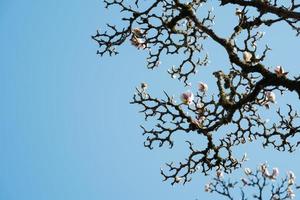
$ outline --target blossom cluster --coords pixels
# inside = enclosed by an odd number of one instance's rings
[[[132,36],[130,40],[131,40],[131,44],[139,49],[145,49],[147,46],[144,38],[144,34],[142,30],[138,28],[134,28],[132,31]]]
[[[267,107],[265,108],[269,108],[270,107],[270,103],[276,103],[276,96],[274,92],[270,91],[266,91],[265,94],[265,99],[260,103],[265,106]],[[288,73],[289,72],[285,72],[284,68],[281,66],[276,66],[274,70],[275,73],[277,77],[286,77]]]
[[[244,187],[246,186],[255,188],[258,190],[259,196],[257,194],[253,194],[253,197],[258,197],[256,198],[261,199],[263,195],[267,195],[265,194],[261,194],[269,192],[272,200],[289,199],[294,199],[296,196],[293,190],[293,187],[296,187],[296,176],[292,171],[288,171],[285,179],[278,179],[279,173],[279,168],[272,168],[271,174],[269,171],[268,166],[265,162],[259,166],[257,170],[253,171],[249,168],[244,168],[244,174],[247,176],[240,179],[242,184],[242,194],[245,195]],[[215,192],[231,199],[234,199],[230,194],[229,190],[233,189],[239,182],[231,182],[230,179],[227,183],[223,178],[223,174],[222,171],[216,171],[216,178],[214,178],[212,182],[205,184],[204,189],[205,192],[211,192],[209,193]],[[265,190],[270,185],[268,181],[274,182],[277,181],[282,181],[276,188],[275,184],[271,184],[271,190]],[[229,191],[226,193],[219,191]]]
[[[259,168],[260,172],[261,170],[262,175],[271,180],[275,180],[279,174],[279,170],[278,168],[274,168],[272,169],[272,173],[270,174],[266,163],[262,164],[261,164]]]
[[[194,94],[192,92],[188,91],[187,91],[181,94],[181,101],[185,104],[189,105],[190,104],[194,101]],[[198,90],[203,93],[207,92],[208,90],[208,85],[206,83],[200,82],[198,85]]]

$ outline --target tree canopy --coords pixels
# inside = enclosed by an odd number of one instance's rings
[[[203,140],[205,145],[200,148],[193,145],[193,141],[187,141],[190,153],[184,161],[177,163],[168,163],[166,170],[160,170],[164,179],[172,184],[189,182],[194,172],[199,171],[205,174],[214,169],[219,174],[224,172],[229,173],[242,166],[243,162],[247,159],[246,155],[242,155],[238,158],[233,155],[232,148],[261,138],[263,147],[270,146],[276,150],[294,152],[300,143],[298,137],[300,130],[299,115],[295,106],[290,104],[280,106],[274,112],[273,123],[267,123],[260,113],[267,109],[272,109],[277,100],[277,95],[283,95],[287,93],[296,93],[300,99],[300,77],[296,70],[287,72],[285,67],[280,65],[270,66],[265,64],[272,45],[260,42],[265,36],[264,32],[277,24],[285,24],[285,28],[293,31],[295,34],[288,37],[298,37],[300,33],[300,3],[294,0],[221,0],[217,1],[199,0],[184,1],[176,0],[156,0],[148,1],[136,0],[132,2],[123,0],[104,0],[107,9],[113,6],[119,7],[124,16],[121,20],[125,22],[123,27],[108,24],[105,31],[99,31],[92,37],[99,45],[98,54],[102,56],[106,54],[113,55],[118,53],[117,47],[129,40],[133,46],[148,53],[147,62],[147,67],[151,69],[162,66],[161,61],[162,57],[178,55],[181,61],[170,68],[168,74],[182,82],[188,89],[191,85],[190,78],[196,75],[199,68],[209,65],[209,55],[205,48],[205,41],[209,40],[223,49],[229,63],[212,74],[212,78],[216,79],[217,93],[210,93],[208,84],[201,82],[197,83],[197,92],[188,90],[180,95],[180,100],[164,91],[165,98],[156,98],[149,93],[147,83],[143,83],[138,87],[131,103],[139,105],[146,120],[153,119],[158,123],[152,128],[141,127],[146,138],[144,146],[151,149],[157,144],[161,147],[166,145],[172,148],[174,144],[173,135],[178,132],[192,133],[199,136],[199,140]],[[220,8],[231,8],[231,13],[237,20],[228,22],[229,34],[225,34],[214,29],[217,13],[212,8],[212,3]],[[262,190],[259,180],[265,182],[271,175],[266,175],[265,170],[259,170],[247,174],[248,182],[244,181],[244,185],[258,186]],[[215,191],[228,197],[226,190],[237,183],[226,182],[217,177],[214,182],[205,187],[207,191]],[[273,187],[270,199],[277,199],[293,198],[289,182],[291,174],[282,180],[282,185],[287,184],[284,190],[285,194]],[[224,190],[220,191],[216,188],[221,184]],[[225,131],[220,129],[225,127],[229,127]],[[257,199],[263,199],[258,194]]]

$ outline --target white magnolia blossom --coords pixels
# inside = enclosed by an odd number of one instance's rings
[[[296,179],[296,178],[295,174],[291,171],[289,171],[288,174],[289,178],[292,179]]]
[[[220,170],[219,169],[216,173],[216,175],[218,179],[222,179],[224,175],[222,171]]]
[[[201,82],[198,84],[198,88],[200,92],[204,92],[205,93],[208,89],[208,85],[205,83]]]
[[[242,10],[241,10],[238,8],[236,8],[236,10],[235,15],[239,17],[240,19],[242,16]]]
[[[201,123],[203,123],[206,118],[205,116],[197,116],[196,119]]]
[[[205,184],[204,188],[205,192],[211,192],[211,187],[210,183],[206,183],[208,184]]]
[[[141,84],[141,88],[144,92],[148,87],[148,84],[144,82],[142,83]]]
[[[252,172],[250,168],[246,168],[245,167],[244,172],[247,176],[251,174]]]
[[[271,176],[268,170],[267,165],[268,164],[264,163],[262,164],[261,164],[259,169],[262,173],[263,176],[267,177],[267,178]]]
[[[277,168],[273,168],[272,170],[272,174],[270,174],[268,170],[267,165],[268,164],[264,163],[260,165],[260,171],[261,171],[263,176],[271,180],[274,180],[278,177],[279,173],[279,169]]]
[[[203,126],[204,120],[206,119],[205,116],[197,116],[195,117],[197,118],[192,120],[194,124],[198,125],[197,126],[202,128]]]
[[[269,177],[270,179],[275,180],[279,174],[279,169],[277,168],[273,168],[272,173]]]
[[[181,98],[181,99],[183,103],[188,105],[192,103],[194,99],[194,96],[192,92],[188,91],[184,93],[182,93]]]
[[[159,60],[155,62],[155,66],[157,67],[157,66],[161,65],[162,62]]]
[[[288,184],[291,185],[295,184],[295,181],[296,177],[292,171],[289,171],[288,174]]]
[[[295,183],[295,179],[288,179],[288,184],[290,185],[294,185]]]
[[[177,177],[176,175],[175,180],[175,182],[178,183],[182,181],[184,179],[181,177]]]
[[[270,1],[268,0],[260,0],[261,3],[268,3]]]
[[[132,31],[131,44],[139,49],[145,49],[147,46],[144,38],[144,34],[141,29],[137,28],[134,28]]]
[[[145,49],[147,46],[144,39],[136,37],[137,36],[133,36],[131,39],[131,44],[139,49]]]
[[[266,97],[266,101],[270,102],[275,103],[276,97],[275,93],[270,91],[268,91],[265,93]]]
[[[202,109],[204,105],[204,104],[199,101],[198,101],[196,105],[197,110],[198,109]]]
[[[245,62],[251,62],[252,54],[250,52],[246,51],[243,53],[243,58]]]
[[[192,169],[194,168],[190,169],[190,173],[195,173],[196,171],[196,169]]]
[[[287,77],[285,76],[289,73],[287,71],[286,73],[282,66],[277,66],[274,71],[275,71],[275,72],[278,78],[279,77]]]
[[[134,28],[132,31],[133,35],[139,38],[143,37],[143,33],[141,29],[137,28]]]
[[[294,199],[295,198],[295,194],[291,188],[289,187],[288,186],[287,193],[287,194],[290,199]]]
[[[267,168],[263,171],[263,176],[267,177],[267,178],[271,177],[271,176]]]
[[[264,163],[260,165],[259,168],[260,171],[263,172],[267,169],[267,165],[268,164]]]

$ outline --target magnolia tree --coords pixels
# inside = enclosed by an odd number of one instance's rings
[[[199,82],[196,88],[191,89],[181,94],[179,99],[165,92],[165,98],[156,98],[147,91],[147,83],[143,83],[137,88],[131,103],[141,107],[146,120],[151,119],[156,120],[156,125],[149,129],[142,126],[143,133],[146,137],[144,146],[151,149],[156,145],[173,147],[173,134],[185,132],[196,135],[205,145],[200,148],[194,146],[192,141],[187,141],[190,153],[184,161],[177,163],[168,163],[165,169],[161,170],[162,178],[172,184],[189,182],[196,171],[206,175],[212,170],[217,172],[217,177],[204,188],[208,192],[216,192],[232,200],[229,191],[235,188],[238,182],[226,182],[221,178],[221,174],[230,172],[242,166],[247,156],[234,157],[233,147],[259,139],[263,141],[263,146],[269,146],[279,151],[293,152],[300,143],[297,137],[300,130],[299,116],[296,109],[291,104],[283,105],[273,112],[277,117],[273,123],[267,123],[260,113],[267,109],[271,110],[276,102],[276,96],[286,93],[296,93],[300,99],[300,76],[290,71],[286,73],[284,66],[266,66],[268,52],[272,49],[267,45],[261,45],[261,41],[264,37],[264,32],[276,24],[285,24],[285,28],[294,31],[296,38],[300,33],[300,3],[293,0],[218,0],[214,1],[202,0],[137,0],[133,1],[117,0],[104,0],[106,8],[117,6],[123,14],[122,21],[122,27],[108,24],[105,31],[99,31],[92,37],[99,45],[98,54],[102,56],[106,54],[113,55],[118,54],[117,47],[129,40],[138,50],[148,52],[147,65],[149,69],[164,66],[161,62],[162,57],[178,55],[181,59],[179,63],[175,63],[167,72],[170,76],[179,80],[187,87],[191,86],[190,80],[201,66],[209,65],[209,56],[205,49],[206,40],[218,45],[223,51],[230,65],[215,71],[212,76],[216,81],[217,92],[211,94],[205,82]],[[245,187],[257,188],[254,198],[262,199],[262,192],[269,181],[275,180],[278,174],[277,168],[270,175],[265,164],[253,172],[245,168],[247,178],[239,182]],[[237,20],[229,22],[233,28],[230,33],[225,36],[214,29],[218,13],[212,10],[212,3],[220,9],[231,8],[232,14]],[[278,186],[271,186],[269,193],[270,199],[279,199],[294,198],[292,187],[295,179],[293,173],[289,173]],[[242,200],[247,198],[242,191]],[[224,126],[226,131],[220,131]]]

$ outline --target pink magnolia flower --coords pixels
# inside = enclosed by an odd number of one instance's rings
[[[192,103],[194,99],[194,96],[192,92],[188,91],[184,93],[182,93],[181,98],[181,99],[183,103],[188,105]]]
[[[287,77],[285,76],[289,73],[287,72],[285,72],[282,66],[277,66],[274,71],[275,71],[275,72],[278,78],[279,77]]]
[[[208,85],[202,82],[201,81],[198,85],[198,88],[200,92],[204,92],[205,93],[208,89]]]

